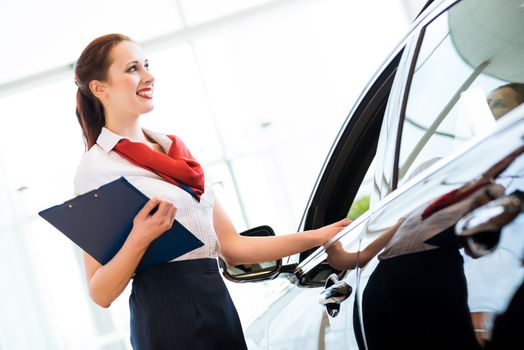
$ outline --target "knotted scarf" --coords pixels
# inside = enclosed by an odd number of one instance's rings
[[[192,156],[185,144],[178,138],[172,135],[166,135],[172,140],[172,144],[167,154],[162,153],[152,149],[145,144],[140,142],[133,142],[127,139],[121,139],[115,146],[113,150],[126,159],[139,166],[155,173],[167,181],[183,189],[189,193],[199,201],[201,196],[204,192],[204,175],[202,167]]]

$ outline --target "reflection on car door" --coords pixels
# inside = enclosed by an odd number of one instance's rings
[[[503,117],[495,111],[489,100],[493,91],[521,84],[524,80],[521,64],[515,57],[524,57],[524,47],[509,39],[524,34],[523,13],[513,1],[487,1],[481,2],[465,0],[450,8],[422,29],[410,73],[397,75],[411,77],[407,85],[398,130],[399,138],[388,145],[389,150],[384,159],[394,159],[391,177],[378,173],[379,182],[391,178],[391,190],[399,188],[387,196],[381,208],[374,212],[367,224],[361,247],[369,243],[375,235],[391,225],[401,216],[408,215],[418,208],[476,178],[492,165],[521,144],[522,126],[515,114],[510,113]],[[424,348],[475,348],[479,344],[470,340],[475,336],[480,343],[489,330],[483,313],[499,314],[508,303],[523,276],[520,260],[512,256],[503,245],[496,253],[477,260],[471,259],[456,247],[449,248],[448,255],[426,261],[429,255],[414,251],[392,259],[374,260],[359,272],[360,278],[357,293],[359,319],[364,335],[361,345],[372,349],[395,345],[409,346],[405,339],[420,340]],[[448,226],[448,231],[436,232],[431,242],[432,254],[442,254],[445,250],[441,247],[454,238],[453,228]],[[454,275],[456,279],[454,295],[444,298]],[[479,335],[474,333],[470,323],[470,312]],[[480,324],[476,324],[475,313],[481,313]],[[385,277],[387,269],[388,287],[384,290]],[[458,325],[458,315],[462,315],[462,324]]]

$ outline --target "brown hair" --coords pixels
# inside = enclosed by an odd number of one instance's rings
[[[524,103],[524,85],[523,83],[519,83],[513,82],[515,83],[509,83],[505,85],[499,87],[495,90],[499,90],[503,88],[509,88],[513,90],[517,95],[517,102],[519,105],[523,103]]]
[[[95,143],[105,123],[105,115],[103,106],[99,99],[94,96],[89,87],[89,82],[93,80],[106,81],[108,70],[111,64],[110,54],[112,49],[121,42],[126,41],[133,41],[128,37],[121,34],[109,34],[94,39],[83,51],[76,63],[75,68],[75,82],[78,87],[76,98],[76,114],[82,130],[87,149],[90,149]]]

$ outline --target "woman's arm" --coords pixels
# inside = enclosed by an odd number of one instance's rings
[[[316,230],[312,230],[280,236],[262,237],[244,237],[239,235],[233,225],[220,203],[216,199],[213,213],[214,221],[214,227],[220,243],[221,251],[221,255],[228,264],[233,265],[255,263],[274,260],[298,253],[323,244],[333,237],[342,229],[350,224],[350,220],[345,219],[330,225],[325,226]]]
[[[133,222],[133,227],[124,244],[115,256],[106,264],[102,265],[89,255],[84,252],[84,261],[86,274],[88,282],[89,293],[93,301],[102,307],[107,308],[123,291],[134,274],[136,268],[149,245],[153,240],[169,229],[172,225],[175,217],[176,209],[172,203],[154,198],[149,201],[145,205],[136,216]],[[152,215],[149,214],[158,204],[158,210]]]
[[[333,268],[341,270],[353,269],[357,267],[362,267],[368,263],[380,250],[382,250],[393,236],[398,228],[405,219],[399,219],[396,223],[385,231],[361,251],[357,252],[346,252],[343,248],[341,242],[339,241],[329,247],[326,251],[328,255],[327,261]]]

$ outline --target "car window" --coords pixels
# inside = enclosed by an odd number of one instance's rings
[[[347,217],[348,218],[353,221],[370,209],[371,202],[371,196],[373,189],[373,175],[375,168],[375,158],[374,158],[367,171],[348,212]]]
[[[522,35],[522,24],[517,21],[518,1],[485,1],[480,4],[475,0],[461,2],[429,24],[423,31],[423,38],[416,61],[407,98],[404,118],[401,128],[401,140],[396,171],[399,185],[462,146],[474,137],[492,130],[500,118],[524,101],[524,71],[522,63],[524,58],[524,41],[513,39]],[[499,30],[503,22],[504,30]]]

